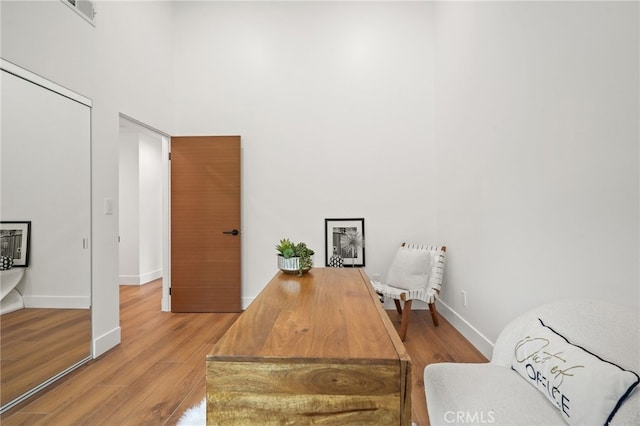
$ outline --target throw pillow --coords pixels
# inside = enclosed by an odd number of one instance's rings
[[[515,346],[511,367],[541,392],[559,409],[566,422],[571,425],[582,424],[608,424],[624,400],[638,384],[640,380],[638,375],[602,358],[571,342],[538,319],[530,323]]]
[[[414,248],[400,247],[397,252],[387,275],[387,284],[399,288],[410,290],[426,286],[431,268],[431,256],[428,250],[416,249]]]

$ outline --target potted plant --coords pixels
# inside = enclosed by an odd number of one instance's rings
[[[306,244],[302,242],[296,244],[287,239],[282,239],[278,245],[276,245],[276,249],[278,252],[278,268],[286,273],[292,274],[296,273],[300,276],[304,273],[308,272],[313,266],[313,262],[312,257],[314,253],[313,249],[308,248]]]

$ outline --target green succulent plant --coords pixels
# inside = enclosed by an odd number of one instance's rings
[[[307,247],[305,243],[301,242],[296,244],[294,250],[295,255],[300,258],[300,269],[309,269],[313,266],[311,257],[314,253],[314,251]]]
[[[314,251],[308,247],[303,241],[296,244],[287,239],[280,239],[280,243],[275,246],[280,255],[287,259],[294,257],[299,257],[299,271],[298,275],[302,275],[303,271],[311,269],[313,265],[312,255],[314,255]]]
[[[282,239],[278,245],[276,245],[276,249],[283,257],[287,258],[287,259],[295,256],[295,244],[293,243],[288,239]]]

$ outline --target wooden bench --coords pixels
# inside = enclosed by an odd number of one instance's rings
[[[207,357],[206,381],[207,391],[207,424],[253,425],[258,424],[356,424],[407,425],[411,424],[411,362],[406,351],[363,270],[355,268],[315,268],[301,277],[278,273],[218,342]]]

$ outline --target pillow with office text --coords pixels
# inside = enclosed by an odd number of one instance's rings
[[[404,247],[400,247],[387,274],[387,284],[395,287],[410,290],[427,286],[428,279],[431,268],[431,257],[428,250]]]
[[[635,372],[629,371],[586,350],[572,343],[541,320],[537,319],[531,322],[515,345],[511,367],[533,386],[543,393],[546,397],[561,413],[566,422],[571,425],[584,424],[592,424],[607,425],[626,398],[638,384],[640,378]]]

